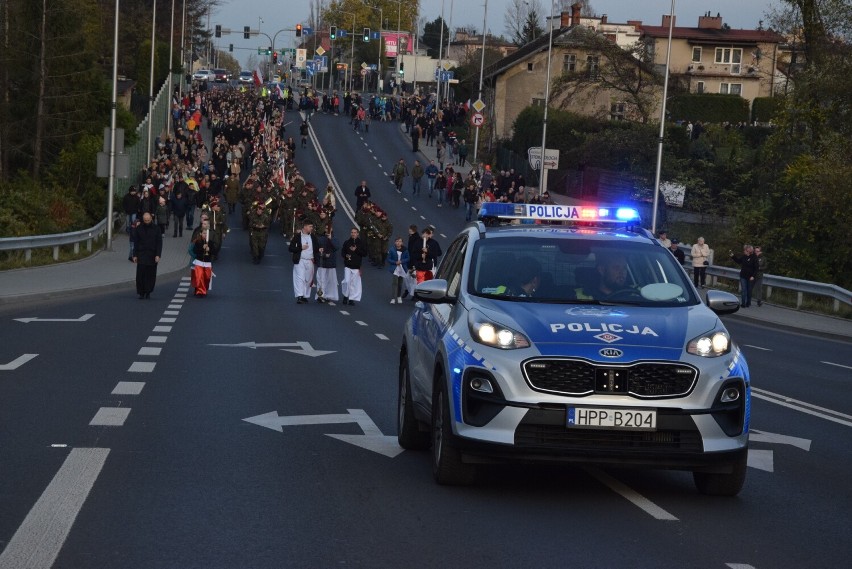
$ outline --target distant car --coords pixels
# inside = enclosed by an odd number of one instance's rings
[[[213,75],[213,81],[221,83],[227,83],[229,79],[229,72],[225,69],[213,69],[212,73]]]
[[[199,69],[192,76],[193,80],[198,81],[210,81],[213,77],[211,71],[207,69]]]
[[[253,73],[250,71],[244,70],[239,73],[238,80],[241,83],[253,83]]]

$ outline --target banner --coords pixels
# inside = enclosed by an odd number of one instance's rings
[[[385,43],[385,53],[387,57],[397,57],[398,53],[402,53],[404,55],[409,55],[413,54],[413,48],[414,44],[413,37],[407,33],[396,33],[382,32],[383,39]]]

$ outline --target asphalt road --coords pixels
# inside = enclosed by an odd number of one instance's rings
[[[252,265],[246,236],[233,219],[209,298],[194,299],[181,278],[161,279],[150,301],[139,301],[132,290],[75,300],[5,308],[0,312],[1,364],[25,354],[39,354],[14,369],[0,371],[0,567],[249,568],[312,567],[823,567],[847,565],[849,554],[852,399],[852,345],[773,330],[729,319],[726,323],[747,354],[753,375],[752,464],[744,491],[734,500],[698,495],[688,473],[566,467],[495,466],[484,469],[477,485],[466,488],[440,487],[433,482],[427,454],[401,450],[395,443],[396,364],[402,324],[410,305],[389,305],[389,272],[365,266],[365,301],[354,307],[294,304],[291,263],[284,240],[274,231],[262,265]],[[328,177],[313,145],[319,140],[328,165],[347,199],[363,178],[402,236],[410,223],[434,225],[449,238],[463,225],[463,213],[394,190],[386,173],[399,158],[414,158],[395,124],[373,123],[370,134],[354,134],[345,117],[316,116],[311,149],[299,150],[296,159],[307,178],[322,189]],[[337,236],[345,235],[351,223],[341,212],[335,220]],[[17,321],[29,317],[69,321]]]

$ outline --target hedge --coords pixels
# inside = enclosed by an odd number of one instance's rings
[[[727,122],[736,123],[749,121],[749,101],[737,95],[709,94],[680,94],[672,97],[669,103],[669,114],[672,120],[697,121],[708,123],[720,123]]]

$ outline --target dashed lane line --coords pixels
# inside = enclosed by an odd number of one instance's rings
[[[742,345],[745,347],[747,347],[763,351],[772,351],[772,349],[753,345],[745,344]]]
[[[775,393],[752,387],[751,390],[753,397],[760,399],[804,413],[813,415],[842,425],[852,427],[852,415],[845,414],[837,411],[818,406]]]
[[[160,356],[162,348],[158,347],[141,347],[137,355],[142,356]]]
[[[156,364],[155,362],[133,362],[127,372],[136,373],[150,373],[154,371]]]
[[[852,370],[852,366],[845,365],[827,361],[821,361],[819,362],[828,365],[839,367]]]
[[[165,343],[167,340],[167,336],[149,336],[146,341],[148,343]]]
[[[123,426],[130,413],[131,409],[127,407],[101,407],[89,423],[90,426]]]
[[[144,387],[146,382],[139,382],[119,381],[111,393],[113,395],[139,395]]]

